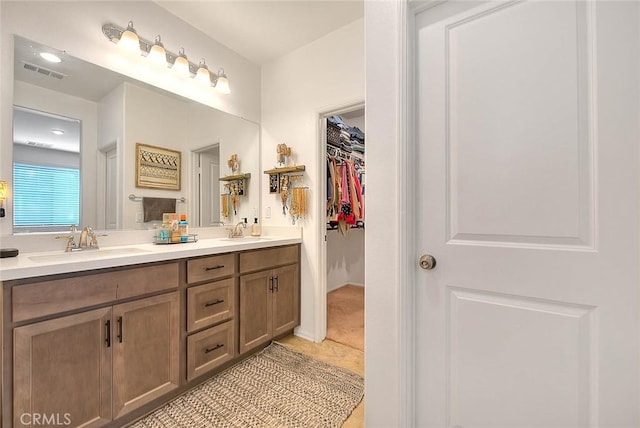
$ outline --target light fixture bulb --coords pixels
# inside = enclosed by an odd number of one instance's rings
[[[133,26],[132,21],[129,21],[126,31],[123,31],[117,44],[128,51],[140,54],[140,45],[139,38]]]
[[[4,201],[7,197],[8,193],[8,184],[6,181],[2,180],[0,180],[0,202]]]
[[[205,63],[205,59],[203,58],[199,64],[196,74],[194,78],[197,82],[207,85],[211,85],[211,79],[209,70]]]
[[[229,94],[230,92],[230,88],[228,79],[222,68],[218,72],[216,80],[214,86],[216,90],[223,94]]]
[[[160,35],[158,35],[155,40],[154,45],[150,49],[147,57],[150,61],[159,66],[167,66],[166,51],[160,39]]]
[[[40,52],[40,57],[51,63],[59,63],[62,61],[61,58],[56,55],[52,53],[46,52]]]
[[[179,77],[185,78],[190,76],[189,63],[185,53],[184,52],[184,48],[180,48],[178,58],[177,56],[175,60],[172,68],[176,73]]]

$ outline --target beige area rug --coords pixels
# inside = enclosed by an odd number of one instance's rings
[[[364,351],[364,287],[352,285],[346,285],[328,293],[327,298],[327,339]]]
[[[216,375],[204,383],[182,395],[131,426],[136,428],[155,427],[171,428],[184,427],[340,427],[364,396],[364,382],[362,377],[347,370],[327,364],[291,350],[278,343],[273,343],[262,351],[247,358],[236,365]]]

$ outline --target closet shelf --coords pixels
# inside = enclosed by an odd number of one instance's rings
[[[244,174],[240,174],[232,175],[221,177],[220,176],[219,181],[227,181],[227,182],[240,180],[245,179],[247,179],[251,177],[251,173],[246,173]]]
[[[275,168],[268,170],[264,171],[265,174],[269,174],[270,175],[292,173],[305,171],[305,165],[296,165],[298,166],[283,167],[279,168]]]

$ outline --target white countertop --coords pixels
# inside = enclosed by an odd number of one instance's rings
[[[20,253],[17,257],[0,259],[0,281],[4,281],[18,279],[73,272],[86,271],[104,268],[122,266],[215,254],[301,243],[300,233],[263,236],[257,239],[251,237],[230,239],[226,238],[206,238],[193,242],[174,244],[157,244],[146,243],[118,246],[102,247],[98,250],[92,250],[66,253],[62,250],[42,252]]]

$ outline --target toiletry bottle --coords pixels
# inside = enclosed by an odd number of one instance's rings
[[[254,223],[252,226],[251,232],[251,236],[260,236],[261,234],[261,226],[262,225],[258,224],[258,219],[256,218],[254,218]]]
[[[181,237],[178,223],[178,219],[177,214],[173,214],[172,217],[170,229],[171,242],[173,243],[177,243],[181,241]]]
[[[180,235],[180,242],[187,242],[188,240],[188,223],[186,218],[186,214],[181,214],[180,221],[178,222]]]

